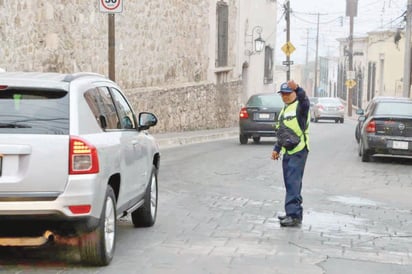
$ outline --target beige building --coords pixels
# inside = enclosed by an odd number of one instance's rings
[[[0,1],[0,34],[2,41],[0,48],[1,63],[0,68],[9,71],[38,71],[66,72],[92,71],[109,76],[108,50],[114,50],[114,78],[128,94],[136,111],[150,110],[157,114],[160,124],[152,130],[161,132],[237,126],[239,107],[251,93],[273,90],[273,51],[276,39],[277,2],[273,0],[204,0],[176,1],[162,0],[122,1],[122,12],[111,15],[100,11],[99,6],[104,1],[37,0],[20,0],[16,1]],[[108,40],[108,19],[114,17],[114,40]],[[254,41],[259,38],[265,41],[261,53],[256,52]]]
[[[355,107],[364,108],[369,100],[376,96],[403,96],[404,51],[405,44],[404,35],[397,30],[383,30],[366,33],[368,34],[362,37],[355,37],[353,40],[353,68],[356,84],[352,90],[352,102]],[[349,70],[348,63],[349,54],[347,37],[338,40],[340,44],[340,55],[338,94],[342,98],[347,99],[348,93],[348,88],[344,85],[348,78],[347,71]]]

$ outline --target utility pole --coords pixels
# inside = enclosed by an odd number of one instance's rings
[[[354,18],[357,14],[357,6],[358,0],[347,0],[346,15],[350,17],[350,32],[348,41],[349,43],[349,70],[347,74],[348,80],[353,80],[354,76],[353,67],[353,40],[354,22]],[[352,101],[353,87],[352,85],[348,87],[347,102],[348,116],[351,117],[352,115]]]
[[[411,39],[412,7],[412,0],[408,0],[407,9],[406,19],[405,40],[405,46],[404,63],[403,84],[403,96],[406,97],[410,97],[411,73]]]
[[[315,72],[314,89],[314,96],[317,97],[318,97],[318,61],[318,56],[319,38],[319,19],[320,15],[318,12],[317,17],[317,28],[316,45],[315,63]]]
[[[286,20],[286,43],[289,43],[290,41],[290,0],[287,0],[286,5],[286,10],[285,14]],[[290,79],[290,69],[291,71],[290,64],[290,54],[287,54],[286,58],[287,68],[287,74],[286,81],[289,81]]]
[[[309,29],[307,29],[307,35],[306,50],[305,63],[306,67],[308,64],[309,48]]]
[[[109,13],[108,16],[108,55],[109,69],[108,67],[109,73],[109,79],[113,81],[115,81],[115,14],[113,13]]]

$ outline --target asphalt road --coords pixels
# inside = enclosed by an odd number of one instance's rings
[[[283,212],[284,189],[280,161],[271,161],[270,156],[274,140],[264,138],[261,144],[240,145],[237,136],[225,135],[224,139],[187,145],[171,146],[163,148],[159,179],[159,205],[158,220],[154,227],[146,229],[134,229],[128,219],[120,220],[115,258],[109,266],[100,268],[85,267],[76,263],[77,255],[75,248],[50,248],[42,251],[0,249],[0,271],[7,273],[184,273],[256,273],[355,274],[412,273],[412,239],[411,202],[412,184],[411,160],[380,160],[370,163],[362,163],[358,157],[354,133],[355,121],[347,119],[343,125],[329,122],[311,123],[311,151],[309,155],[303,184],[304,218],[301,228],[280,228],[276,215]]]

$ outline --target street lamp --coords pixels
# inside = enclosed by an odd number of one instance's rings
[[[260,26],[255,26],[252,30],[251,34],[247,34],[246,30],[245,33],[245,45],[249,44],[253,45],[253,49],[246,49],[245,51],[245,55],[250,56],[254,54],[258,54],[262,52],[265,46],[265,41],[262,39],[261,35],[262,31],[262,27]],[[255,39],[253,38],[258,37]]]
[[[254,45],[255,52],[259,53],[262,52],[263,49],[265,45],[265,41],[261,38],[260,33],[258,38],[254,40],[255,46]]]

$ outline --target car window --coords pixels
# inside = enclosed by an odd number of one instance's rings
[[[399,116],[412,116],[412,103],[410,102],[381,102],[377,104],[375,111],[375,115],[389,115],[394,116],[392,115]]]
[[[253,106],[260,107],[264,106],[267,107],[278,107],[282,108],[284,106],[284,102],[282,100],[281,96],[277,94],[266,94],[262,95],[257,95],[251,96],[247,103],[247,106]]]
[[[128,103],[124,97],[120,92],[120,91],[114,88],[111,88],[111,93],[112,91],[113,98],[118,114],[120,118],[120,123],[119,128],[126,129],[132,129],[136,128],[135,121],[132,109],[131,108]]]
[[[113,100],[107,87],[101,87],[97,88],[93,88],[85,92],[84,96],[98,123],[102,129],[118,129],[120,124],[120,123]],[[104,123],[102,123],[102,119],[104,119]]]
[[[69,130],[69,97],[67,91],[62,90],[38,89],[27,89],[13,88],[0,92],[0,133],[38,134],[68,134]]]

